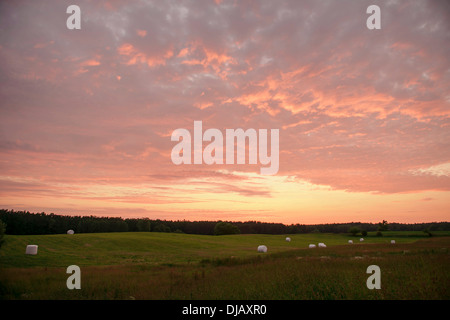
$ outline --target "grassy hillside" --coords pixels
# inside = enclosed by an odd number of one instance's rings
[[[0,251],[0,267],[59,267],[74,264],[81,266],[94,265],[121,265],[133,263],[160,264],[174,264],[196,262],[207,259],[230,257],[251,257],[259,254],[256,249],[258,245],[267,245],[269,254],[289,250],[307,248],[309,244],[322,242],[329,246],[347,244],[350,238],[357,244],[360,238],[347,235],[325,234],[303,234],[289,235],[291,242],[286,242],[286,236],[280,235],[239,235],[217,236],[194,235],[171,233],[135,232],[133,233],[92,233],[68,235],[35,235],[19,236],[7,235],[5,244]],[[378,237],[370,236],[366,237],[364,243],[389,243],[392,238],[398,242],[409,242],[419,239],[424,238],[424,234],[419,232],[385,232],[385,237]],[[25,255],[25,249],[28,244],[38,245],[38,256]]]
[[[384,237],[367,236],[362,244],[358,241],[360,237],[332,234],[304,234],[290,235],[292,242],[285,242],[285,236],[267,235],[206,236],[162,233],[121,233],[27,236],[7,236],[5,245],[0,251],[0,299],[219,299],[223,300],[238,299],[248,300],[273,299],[291,300],[300,299],[449,299],[450,236],[426,238],[422,233],[386,233]],[[382,290],[370,290],[366,288],[367,267],[373,263],[381,267]],[[66,267],[74,263],[81,267],[81,290],[69,290],[66,286]],[[37,256],[24,255],[26,244],[39,244],[39,252]],[[326,242],[327,248],[307,249],[308,243]],[[264,243],[269,249],[267,254],[257,253],[256,247]],[[348,239],[353,239],[356,244],[348,245]],[[397,240],[395,245],[390,244],[391,239]]]

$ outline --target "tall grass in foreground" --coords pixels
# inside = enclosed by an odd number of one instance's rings
[[[439,237],[415,242],[392,245],[380,244],[360,244],[323,248],[294,250],[272,254],[262,254],[247,258],[219,258],[205,259],[199,263],[169,264],[156,266],[148,264],[132,264],[108,266],[84,266],[81,270],[81,290],[67,290],[66,285],[67,275],[64,268],[7,268],[0,270],[0,298],[5,299],[218,299],[222,300],[247,299],[293,300],[300,299],[449,299],[450,268],[449,237]],[[381,290],[370,290],[366,287],[367,267],[374,264],[381,268]]]

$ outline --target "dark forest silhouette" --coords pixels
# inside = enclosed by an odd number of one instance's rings
[[[78,233],[123,232],[176,232],[190,234],[214,235],[215,226],[219,221],[194,221],[180,220],[176,221],[144,218],[99,217],[93,216],[74,216],[39,213],[31,213],[27,211],[19,211],[0,209],[0,218],[6,225],[6,234],[18,235],[55,234],[62,234],[71,229]],[[365,223],[357,222],[321,224],[295,224],[287,225],[280,223],[272,223],[253,221],[240,222],[228,221],[238,228],[241,234],[289,234],[319,232],[326,233],[348,233],[350,229],[355,227],[362,231],[369,232],[382,230],[399,231],[450,231],[450,222],[416,223],[412,224],[400,223],[388,223],[384,221],[379,223]]]

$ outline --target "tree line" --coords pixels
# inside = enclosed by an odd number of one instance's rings
[[[190,234],[202,234],[206,235],[223,234],[227,231],[226,225],[216,228],[217,224],[223,221],[197,221],[177,220],[177,221],[142,218],[103,217],[89,216],[73,216],[42,213],[31,213],[27,211],[19,211],[0,209],[0,219],[5,226],[5,234],[20,235],[45,234],[62,234],[71,229],[78,233],[126,232],[176,232]],[[384,230],[399,231],[450,231],[450,222],[420,223],[413,224],[393,223],[363,223],[357,222],[307,225],[303,224],[295,224],[287,225],[280,223],[272,223],[255,221],[237,222],[226,221],[233,225],[231,233],[252,234],[288,234],[321,232],[322,233],[347,233],[352,228],[357,228],[366,232],[379,231],[381,226]]]

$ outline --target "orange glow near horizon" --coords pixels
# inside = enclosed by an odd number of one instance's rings
[[[78,191],[72,191],[70,195],[51,198],[37,195],[24,199],[17,195],[8,196],[10,203],[21,203],[21,205],[12,205],[10,209],[73,215],[112,216],[174,220],[217,220],[277,222],[287,224],[343,223],[348,222],[370,222],[375,223],[383,220],[406,223],[447,221],[448,192],[430,191],[418,193],[380,194],[336,190],[290,179],[286,177],[277,176],[261,178],[256,174],[247,174],[248,177],[253,177],[257,182],[234,184],[235,190],[222,190],[220,184],[215,191],[214,187],[217,182],[209,179],[192,179],[189,183],[171,188],[167,193],[158,191],[158,185],[142,185],[134,187],[90,186],[80,186]],[[256,186],[258,190],[269,192],[271,196],[255,194],[251,196],[239,194],[239,186],[243,190],[251,185]],[[416,212],[429,211],[429,215],[418,219]]]

